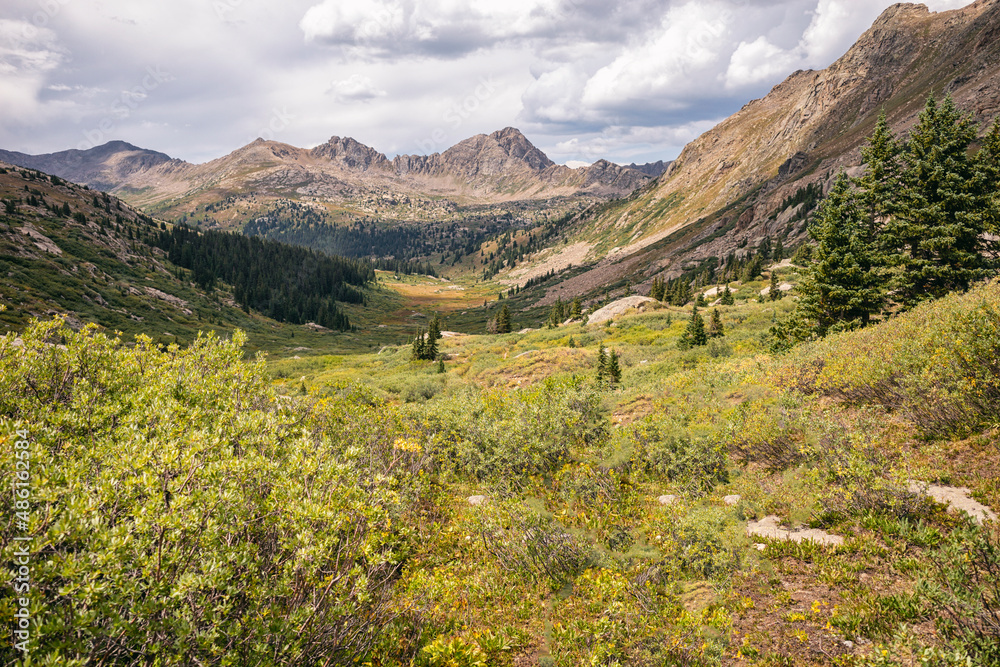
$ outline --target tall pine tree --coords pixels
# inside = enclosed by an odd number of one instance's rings
[[[948,95],[939,105],[933,98],[929,98],[905,144],[901,155],[902,171],[896,203],[881,232],[880,242],[895,270],[896,300],[908,307],[924,299],[941,297],[953,290],[966,290],[973,281],[986,276],[986,261],[982,254],[982,237],[985,221],[983,208],[984,201],[976,161],[968,155],[968,149],[977,136],[977,128],[970,115],[962,115]]]
[[[798,311],[813,322],[814,330],[821,335],[838,322],[858,321],[867,324],[872,313],[877,312],[884,302],[883,280],[879,274],[873,247],[866,239],[866,216],[858,197],[851,187],[850,179],[842,171],[828,196],[820,206],[814,223],[810,228],[810,234],[818,243],[813,254],[814,260],[798,288],[802,295]]]

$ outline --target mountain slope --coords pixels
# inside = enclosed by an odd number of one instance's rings
[[[860,148],[883,108],[896,133],[908,131],[929,95],[952,94],[960,108],[971,112],[984,128],[1000,111],[1000,0],[980,0],[962,9],[932,14],[924,5],[898,4],[887,9],[844,56],[823,71],[796,71],[763,98],[749,102],[741,110],[689,144],[659,179],[626,199],[593,209],[578,222],[577,235],[589,244],[591,260],[603,259],[604,282],[641,270],[639,281],[663,270],[671,277],[709,258],[722,262],[729,253],[746,253],[765,238],[782,238],[788,247],[802,241],[806,217],[782,205],[811,183],[826,184],[835,171],[860,165]],[[585,278],[568,288],[571,293],[595,282]]]
[[[62,314],[75,329],[87,321],[128,334],[145,333],[160,342],[190,342],[199,331],[227,332],[238,326],[249,333],[252,349],[271,348],[299,333],[300,341],[315,343],[331,335],[327,329],[309,324],[302,326],[278,323],[317,321],[334,328],[348,328],[347,310],[353,320],[373,291],[366,287],[374,274],[370,264],[327,257],[297,248],[245,237],[172,229],[115,198],[37,171],[0,163],[0,275],[0,302],[8,306],[0,321],[7,329],[22,330],[30,319]],[[269,312],[275,319],[263,317],[260,312]],[[380,304],[388,297],[379,293]]]
[[[196,165],[117,141],[88,151],[72,151],[36,156],[5,152],[0,157],[16,164],[50,171],[61,177],[119,194],[134,204],[171,215],[193,213],[198,206],[221,201],[229,197],[267,199],[282,198],[312,201],[343,208],[364,214],[376,207],[383,216],[400,219],[419,217],[439,218],[434,201],[444,197],[460,205],[479,205],[582,195],[605,197],[626,194],[650,180],[644,172],[603,162],[576,170],[555,164],[518,130],[509,127],[488,135],[475,135],[442,152],[429,155],[400,155],[390,161],[385,155],[349,137],[335,137],[311,150],[259,139],[219,159]],[[404,197],[410,200],[402,207],[398,201]]]

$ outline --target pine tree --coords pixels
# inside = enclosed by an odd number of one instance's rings
[[[435,313],[429,322],[428,333],[429,338],[434,341],[440,340],[442,338],[442,334],[440,328],[441,323],[438,314]]]
[[[984,242],[985,247],[996,260],[999,249],[996,237],[1000,235],[1000,117],[993,124],[990,130],[984,138],[982,146],[976,156],[976,166],[979,179],[977,184],[982,205],[984,230],[989,234],[993,235],[994,239]]]
[[[621,379],[621,371],[617,351],[612,349],[607,360],[607,372],[608,378],[612,387],[619,383]]]
[[[906,307],[925,299],[940,297],[953,290],[965,290],[974,281],[986,275],[986,263],[981,251],[985,220],[976,162],[968,154],[969,145],[977,138],[977,128],[970,115],[960,114],[949,94],[939,105],[930,97],[917,123],[906,141],[901,156],[902,170],[896,203],[882,230],[880,241],[896,271],[896,299]]]
[[[707,336],[704,321],[698,310],[698,306],[694,306],[686,328],[681,338],[681,348],[699,346],[707,345]]]
[[[599,349],[597,363],[597,369],[596,378],[599,385],[603,385],[608,379],[608,358],[604,347],[599,344]]]
[[[784,250],[783,243],[779,238],[775,245],[773,252],[773,259],[775,262],[779,262],[783,260],[785,255]]]
[[[577,297],[573,300],[571,308],[570,317],[575,320],[582,319],[582,305],[580,297]]]
[[[424,358],[425,340],[425,335],[421,329],[414,338],[411,348],[411,359],[416,360],[421,360]]]
[[[432,361],[436,359],[438,355],[438,350],[437,339],[433,333],[429,331],[426,337],[426,339],[423,345],[423,353],[421,359]]]
[[[866,239],[866,215],[857,194],[852,190],[849,178],[842,171],[828,196],[820,206],[814,223],[810,228],[810,234],[818,243],[814,253],[814,260],[798,288],[802,295],[798,308],[801,314],[813,321],[815,331],[823,336],[835,323],[857,321],[868,323],[871,314],[879,310],[884,302],[883,280],[879,273],[873,246]]]
[[[781,299],[783,295],[779,287],[776,271],[772,270],[770,275],[770,279],[768,295],[771,301],[775,301]]]
[[[508,306],[504,303],[497,317],[496,326],[497,333],[502,334],[510,333],[512,329],[512,325],[510,313]]]
[[[878,235],[882,227],[893,213],[897,205],[897,197],[900,186],[900,156],[902,148],[889,126],[883,109],[878,119],[873,133],[861,149],[862,161],[866,167],[866,173],[855,182],[859,189],[859,199],[867,217],[866,232],[866,240],[871,243]]]
[[[720,314],[719,314],[718,309],[713,308],[707,331],[707,336],[710,338],[720,337],[724,336],[724,329]]]
[[[734,305],[734,299],[733,294],[728,285],[726,285],[722,293],[721,302],[722,305]]]

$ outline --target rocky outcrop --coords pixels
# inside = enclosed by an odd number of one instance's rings
[[[634,241],[616,256],[625,259],[680,228],[700,221],[713,212],[723,212],[716,230],[737,219],[734,233],[712,237],[710,249],[691,243],[671,257],[660,257],[660,263],[682,264],[685,260],[724,255],[775,232],[773,215],[780,214],[781,201],[809,182],[826,183],[827,175],[860,164],[859,148],[870,133],[881,109],[886,108],[889,122],[898,134],[909,131],[929,95],[950,92],[960,108],[970,111],[984,128],[1000,113],[1000,0],[979,0],[963,8],[934,14],[921,4],[897,4],[889,7],[844,55],[824,71],[796,71],[763,98],[749,102],[741,110],[689,144],[644,195],[608,208],[590,223],[594,238],[615,226],[639,219]],[[679,202],[663,211],[664,200]]]

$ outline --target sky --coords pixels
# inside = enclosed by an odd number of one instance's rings
[[[350,136],[388,155],[438,153],[469,136],[515,126],[554,161],[574,165],[603,158],[623,164],[673,159],[684,145],[799,69],[823,69],[841,56],[894,0],[287,0],[4,0],[0,10],[0,148],[33,154],[94,147],[116,139],[197,163],[220,157],[260,137],[303,147],[317,146],[333,136]],[[970,0],[925,0],[931,11],[943,11],[971,4]]]

